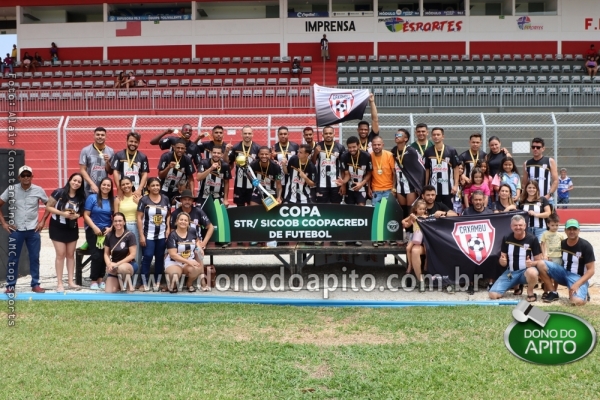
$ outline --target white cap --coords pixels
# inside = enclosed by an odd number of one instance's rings
[[[18,171],[18,175],[20,176],[23,172],[28,171],[32,173],[33,175],[33,171],[32,168],[26,165],[20,167]]]

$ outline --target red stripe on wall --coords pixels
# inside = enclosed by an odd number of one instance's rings
[[[129,21],[127,22],[126,23],[126,27],[123,29],[117,29],[115,30],[116,34],[117,37],[136,36],[141,36],[141,21]]]
[[[196,57],[238,57],[267,56],[271,57],[280,55],[280,43],[263,43],[261,44],[230,44],[208,45],[196,45]]]
[[[103,47],[63,47],[65,48],[58,47],[58,56],[60,60],[101,60],[103,57]],[[25,52],[27,52],[32,56],[34,56],[35,52],[39,52],[39,54],[43,60],[51,60],[49,45],[47,48],[20,48],[21,60]]]
[[[337,42],[329,41],[329,48],[330,58],[334,60],[336,59],[338,55],[367,55],[365,56],[372,55],[374,50],[374,42]],[[314,60],[321,60],[320,43],[320,37],[319,40],[314,43],[288,43],[288,54],[290,57],[297,56],[312,56]]]
[[[461,55],[465,54],[466,48],[466,42],[378,42],[378,55],[428,55]]]
[[[172,45],[170,46],[134,46],[112,47],[107,47],[108,58],[111,59],[154,58],[178,58],[191,57],[192,49],[191,45]]]
[[[514,41],[482,42],[471,42],[470,43],[470,55],[497,54],[549,54],[557,54],[558,43],[554,41],[528,41],[518,42]]]
[[[562,54],[581,54],[585,55],[589,49],[591,44],[594,44],[597,52],[600,48],[600,41],[561,41],[562,49]]]

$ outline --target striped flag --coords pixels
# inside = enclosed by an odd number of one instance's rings
[[[320,86],[315,83],[314,88],[315,103],[317,126],[323,126],[336,124],[344,121],[351,120],[362,119],[369,99],[370,94],[368,89],[338,89]]]

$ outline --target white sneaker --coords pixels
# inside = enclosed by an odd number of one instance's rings
[[[99,290],[99,286],[98,283],[94,282],[90,285],[90,290]]]
[[[105,282],[102,282],[98,285],[100,290],[105,290]]]

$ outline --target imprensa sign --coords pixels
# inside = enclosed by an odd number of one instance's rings
[[[336,20],[332,21],[305,21],[305,32],[333,32],[352,31],[356,31],[355,22],[352,20]]]

